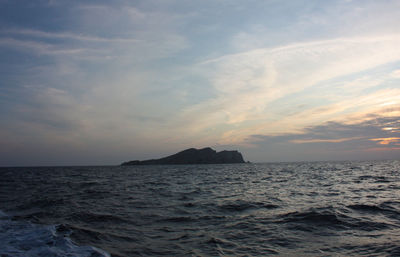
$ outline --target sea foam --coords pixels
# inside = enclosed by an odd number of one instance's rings
[[[40,225],[22,221],[15,221],[9,216],[0,210],[0,256],[12,256],[16,257],[21,256],[62,256],[91,257],[110,257],[110,255],[103,250],[90,246],[78,246],[73,243],[66,233],[64,234],[57,231],[57,225]]]

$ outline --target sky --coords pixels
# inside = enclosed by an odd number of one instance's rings
[[[0,166],[75,165],[111,165],[134,159],[159,158],[189,148],[211,147],[217,150],[239,150],[247,161],[255,162],[400,159],[400,1],[338,0],[249,0],[245,1],[219,0],[188,1],[184,0],[117,0],[111,1],[91,0],[0,0]]]

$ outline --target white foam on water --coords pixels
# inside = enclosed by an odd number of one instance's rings
[[[36,256],[73,257],[110,257],[110,254],[98,248],[90,246],[76,246],[67,235],[58,233],[55,225],[39,225],[21,221],[13,221],[8,215],[1,211],[0,212],[0,256],[11,256],[15,257]]]

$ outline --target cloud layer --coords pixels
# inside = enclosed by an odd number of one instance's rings
[[[282,3],[274,1],[253,1],[243,4],[226,1],[204,1],[190,4],[177,1],[95,2],[89,1],[73,2],[60,0],[47,2],[0,2],[0,68],[2,76],[0,96],[0,165],[106,164],[117,163],[132,158],[138,159],[156,157],[190,147],[240,148],[251,161],[339,159],[344,158],[372,158],[374,152],[385,158],[395,158],[398,154],[397,118],[400,110],[400,56],[399,3],[395,1],[356,3],[352,1],[311,1],[305,4],[301,1]],[[344,150],[351,154],[340,157]]]

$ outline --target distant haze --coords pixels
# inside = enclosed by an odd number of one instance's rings
[[[88,165],[119,164],[123,161],[163,157],[191,147],[200,148],[209,146],[217,150],[239,150],[247,162],[335,160],[400,159],[400,1],[353,1],[349,0],[311,1],[234,1],[216,0],[194,1],[158,0],[74,1],[65,0],[15,1],[0,0],[0,166],[55,165]]]

